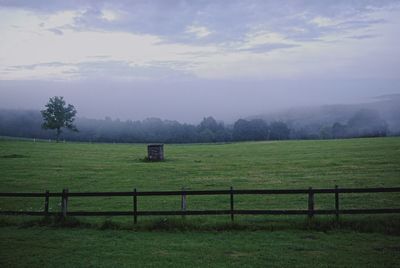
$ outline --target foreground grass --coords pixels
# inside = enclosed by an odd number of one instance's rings
[[[329,267],[333,266],[348,267],[396,267],[400,262],[400,237],[390,237],[379,234],[366,234],[350,232],[331,232],[327,233],[311,231],[245,232],[221,232],[217,233],[191,232],[136,232],[105,230],[101,231],[82,229],[56,229],[40,228],[18,229],[14,227],[2,227],[0,231],[0,266],[5,267],[161,267],[293,267]]]
[[[132,227],[131,217],[111,218],[81,218],[67,228],[27,217],[2,217],[0,224],[0,267],[20,267],[139,266],[168,266],[172,267],[193,266],[227,267],[232,266],[296,266],[399,267],[400,244],[399,216],[343,216],[337,227],[331,218],[318,216],[313,224],[307,225],[303,217],[261,217],[243,216],[235,218],[235,225],[229,225],[230,217],[187,217],[185,221],[175,218],[140,218],[138,227]],[[332,187],[337,184],[341,187],[389,187],[400,186],[400,138],[367,139],[316,141],[258,142],[210,145],[165,145],[167,161],[159,163],[142,162],[146,149],[145,145],[115,144],[57,143],[0,140],[0,192],[61,191],[62,187],[74,191],[129,191],[135,187],[141,190],[210,189],[227,189],[231,186],[237,189],[280,189]],[[236,196],[235,207],[241,209],[307,208],[307,196]],[[342,208],[400,207],[400,194],[383,194],[344,195],[340,198]],[[70,198],[70,210],[132,210],[132,198]],[[199,197],[189,196],[187,209],[229,209],[229,196]],[[0,210],[43,210],[43,199],[10,199],[0,199]],[[179,197],[150,198],[139,198],[139,209],[167,210],[179,208]],[[315,195],[316,208],[334,208],[333,196]],[[59,211],[59,200],[51,197],[50,211]]]

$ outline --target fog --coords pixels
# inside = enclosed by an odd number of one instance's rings
[[[400,94],[383,96],[370,103],[331,105],[312,107],[293,108],[279,112],[258,115],[243,119],[238,119],[233,123],[225,123],[212,117],[205,117],[199,124],[183,124],[173,120],[163,120],[154,117],[143,120],[122,120],[109,118],[99,119],[77,118],[71,127],[70,132],[66,129],[61,134],[62,139],[70,141],[142,143],[196,143],[271,140],[302,139],[328,139],[366,137],[400,136]],[[32,110],[0,109],[0,136],[20,137],[38,139],[54,139],[54,132],[42,128],[43,119],[39,110]]]
[[[179,82],[158,81],[144,82],[120,82],[103,80],[95,81],[50,82],[46,81],[0,81],[0,108],[30,109],[41,110],[51,96],[64,96],[67,102],[73,104],[78,112],[78,117],[96,118],[101,119],[107,117],[124,120],[139,120],[151,117],[174,120],[190,123],[198,123],[206,116],[212,116],[220,120],[230,123],[237,119],[256,115],[273,113],[291,108],[296,108],[308,106],[313,107],[328,104],[345,104],[373,102],[377,96],[388,94],[400,93],[400,80],[381,81],[377,80],[313,81],[210,81],[198,80]]]

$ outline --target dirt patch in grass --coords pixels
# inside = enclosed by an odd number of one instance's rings
[[[2,158],[26,158],[29,156],[18,154],[8,154],[10,155],[4,155],[0,157]]]

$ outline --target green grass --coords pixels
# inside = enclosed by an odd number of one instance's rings
[[[71,229],[67,231],[58,229],[39,228],[19,229],[11,227],[1,228],[1,242],[3,246],[0,255],[0,265],[7,267],[23,266],[28,267],[188,267],[352,267],[396,267],[400,261],[399,237],[390,237],[379,234],[369,234],[349,232],[332,232],[328,233],[312,231],[304,232],[297,231],[259,232],[164,232],[133,232],[109,230],[104,231],[81,229]]]
[[[146,151],[145,145],[114,144],[56,143],[17,141],[0,141],[0,191],[43,191],[47,190],[60,192],[64,187],[72,191],[129,191],[135,188],[139,190],[178,190],[184,187],[188,189],[229,189],[230,185],[237,189],[273,189],[284,188],[333,187],[337,184],[341,187],[351,187],[400,186],[400,138],[386,138],[384,139],[360,139],[352,140],[265,142],[207,145],[165,145],[167,161],[155,163],[142,161]],[[237,196],[234,203],[238,209],[273,208],[306,208],[306,196]],[[70,200],[70,208],[74,210],[90,209],[95,210],[131,210],[131,197],[121,198],[75,198]],[[341,201],[343,207],[389,207],[396,201],[400,201],[398,194],[367,194],[363,195],[344,195]],[[229,208],[229,196],[219,196],[211,197],[189,196],[187,209]],[[179,207],[179,197],[170,197],[154,198],[144,197],[139,200],[139,209],[175,209]],[[44,201],[35,199],[2,203],[1,209],[42,209]],[[316,208],[333,208],[333,197],[325,195],[316,195]],[[52,199],[50,205],[52,210],[58,210],[59,200]]]
[[[235,218],[235,226],[230,225],[229,216],[195,217],[139,218],[139,226],[133,230],[131,217],[80,219],[79,228],[60,228],[53,225],[38,226],[42,222],[26,217],[2,217],[0,232],[0,266],[45,266],[47,260],[47,266],[132,266],[136,261],[139,266],[290,266],[371,266],[399,266],[400,244],[399,216],[342,216],[340,225],[334,225],[331,217],[317,217],[310,226],[302,216],[281,217],[241,216]],[[74,191],[114,191],[147,190],[212,189],[228,189],[231,185],[236,189],[277,189],[341,187],[389,187],[400,186],[400,138],[342,140],[316,141],[256,142],[225,144],[182,145],[165,145],[166,162],[145,162],[146,146],[141,144],[116,144],[56,143],[6,140],[0,140],[0,192],[43,192],[47,190],[60,192],[64,188]],[[306,209],[307,196],[259,196],[235,196],[235,207],[239,209]],[[400,194],[383,194],[341,195],[341,208],[400,207]],[[70,210],[132,210],[132,199],[127,197],[111,198],[70,198]],[[229,196],[188,196],[188,209],[229,209]],[[138,209],[168,210],[179,208],[179,197],[140,197]],[[0,210],[43,210],[43,199],[1,198]],[[316,208],[333,208],[334,200],[332,195],[315,195]],[[51,211],[59,211],[59,199],[50,198]],[[85,226],[98,226],[99,228],[85,228]]]

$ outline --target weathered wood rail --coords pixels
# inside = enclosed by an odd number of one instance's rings
[[[169,216],[179,215],[183,216],[190,215],[230,215],[231,220],[234,221],[234,215],[307,215],[310,219],[315,215],[335,215],[338,221],[340,214],[377,214],[400,213],[400,204],[394,204],[399,207],[391,208],[374,208],[340,209],[340,194],[344,194],[351,193],[355,194],[370,193],[400,193],[400,187],[384,188],[340,188],[336,185],[334,188],[316,189],[311,188],[305,189],[266,189],[236,190],[232,187],[228,190],[187,190],[183,189],[179,191],[137,191],[137,189],[127,192],[69,192],[67,188],[60,192],[51,192],[47,190],[42,193],[10,193],[0,192],[0,198],[17,197],[44,198],[44,211],[0,211],[0,215],[62,216],[60,217],[75,216],[133,216],[135,225],[139,216]],[[263,209],[252,210],[234,209],[234,195],[297,195],[303,194],[308,195],[308,209],[289,209],[267,210]],[[68,211],[68,203],[70,198],[75,197],[120,197],[125,196],[132,197],[132,211]],[[226,195],[230,197],[230,205],[229,209],[215,210],[186,210],[186,195]],[[138,209],[138,197],[143,196],[181,196],[181,210],[158,211],[150,210],[144,211]],[[333,194],[335,201],[335,209],[315,209],[314,194]],[[61,204],[59,212],[49,212],[49,203],[50,197],[61,197]]]

